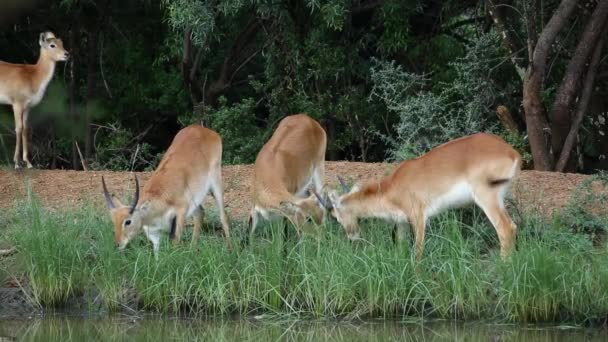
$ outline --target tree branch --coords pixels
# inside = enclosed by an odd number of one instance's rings
[[[538,0],[532,0],[531,6],[526,13],[526,25],[528,37],[527,41],[528,53],[528,62],[531,63],[532,61],[534,49],[537,43],[538,35],[535,23],[535,21],[538,9]]]
[[[521,49],[514,31],[508,26],[508,20],[504,11],[505,8],[501,8],[498,6],[504,5],[498,0],[486,0],[486,5],[489,13],[502,37],[503,45],[509,50],[512,63],[521,79],[523,80],[525,75],[525,65],[522,63],[521,58],[518,58],[518,53]]]
[[[552,150],[555,156],[560,155],[566,136],[570,130],[571,118],[571,109],[574,99],[580,88],[579,80],[584,72],[587,63],[597,44],[598,39],[602,33],[604,25],[608,16],[608,1],[599,1],[579,39],[574,54],[570,60],[563,78],[554,100],[552,109],[549,116],[552,126]]]
[[[544,71],[546,66],[546,62],[549,49],[556,36],[566,23],[579,1],[573,0],[563,0],[543,30],[535,47],[532,59],[533,64],[538,68],[542,70],[543,74],[541,78],[544,78]]]
[[[252,48],[255,38],[262,27],[263,20],[257,18],[252,19],[238,35],[228,55],[224,60],[219,76],[213,81],[205,91],[204,102],[205,105],[213,105],[218,97],[225,89],[229,87],[237,72],[253,58],[259,50]]]
[[[550,170],[552,163],[548,147],[546,136],[546,131],[549,129],[548,124],[540,98],[540,94],[544,77],[549,49],[557,34],[564,26],[575,9],[578,2],[575,0],[562,0],[560,4],[547,24],[542,32],[534,49],[531,64],[529,65],[524,78],[523,87],[523,106],[525,111],[526,125],[532,154],[534,162],[534,168],[537,170]]]
[[[566,139],[554,171],[563,172],[569,159],[577,137],[578,136],[578,132],[587,109],[590,98],[593,91],[593,86],[595,82],[596,73],[600,63],[602,50],[608,33],[608,24],[605,24],[602,34],[595,47],[585,78],[584,85],[573,122]]]

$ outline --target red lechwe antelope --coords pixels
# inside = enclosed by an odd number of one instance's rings
[[[120,250],[124,249],[130,240],[142,230],[153,245],[154,255],[158,255],[161,231],[174,232],[174,244],[179,243],[185,220],[191,216],[195,219],[191,243],[195,244],[198,237],[204,213],[202,203],[210,189],[216,201],[225,237],[230,247],[229,225],[224,209],[221,171],[222,149],[222,139],[216,132],[196,124],[184,128],[179,131],[154,172],[144,187],[140,197],[137,176],[135,180],[136,189],[133,201],[128,207],[109,194],[103,176],[102,181],[103,192],[110,211],[115,231],[115,241]]]
[[[29,111],[40,102],[54,73],[56,62],[61,61],[66,61],[70,54],[65,50],[61,39],[56,38],[52,32],[42,32],[39,37],[40,55],[37,64],[13,64],[0,61],[0,104],[6,104],[11,105],[14,113],[16,140],[14,158],[15,168],[19,168],[19,157],[20,147],[23,146],[22,157],[28,168],[33,168],[28,156],[29,152],[28,141],[29,130],[28,125]]]
[[[271,219],[271,214],[279,214],[286,217],[299,229],[309,216],[319,225],[323,222],[325,211],[314,195],[305,196],[311,185],[317,193],[321,192],[324,173],[324,163],[326,147],[326,133],[319,123],[305,114],[295,114],[282,119],[269,141],[262,147],[255,161],[252,189],[253,205],[250,218],[251,234],[255,231],[260,215],[266,220]]]
[[[349,238],[353,240],[359,239],[358,218],[373,217],[389,219],[397,222],[397,239],[403,241],[408,221],[412,226],[414,231],[417,260],[421,259],[425,234],[425,227],[429,218],[447,209],[457,207],[474,202],[483,210],[496,230],[500,243],[501,256],[506,257],[513,248],[516,235],[516,227],[505,208],[504,198],[509,186],[519,173],[521,166],[521,155],[497,135],[479,133],[450,141],[435,148],[421,157],[401,162],[393,172],[380,180],[367,183],[359,187],[353,187],[349,193],[340,196],[333,190],[329,195],[330,203],[324,203],[331,213],[344,228]]]

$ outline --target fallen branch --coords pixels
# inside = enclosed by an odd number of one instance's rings
[[[501,105],[499,105],[496,110],[499,120],[502,124],[505,129],[511,133],[515,134],[519,134],[519,130],[517,125],[511,113],[505,106]]]
[[[80,157],[81,163],[82,166],[84,171],[88,171],[86,164],[80,149],[77,141],[75,141],[75,143],[79,157]]]

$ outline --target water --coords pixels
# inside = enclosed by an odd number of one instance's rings
[[[149,318],[143,319],[127,317],[82,318],[61,316],[42,319],[20,320],[5,320],[0,322],[0,342],[9,341],[205,341],[385,341],[570,341],[606,341],[608,337],[608,330],[600,328],[581,328],[569,326],[527,326],[521,325],[447,322],[443,321],[421,322],[370,321],[361,323],[259,320],[209,320]]]

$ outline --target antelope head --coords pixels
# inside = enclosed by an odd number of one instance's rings
[[[51,32],[47,32],[40,33],[39,43],[41,50],[41,54],[54,61],[64,61],[68,60],[69,56],[69,52],[64,48],[62,40],[58,38]]]
[[[110,211],[111,218],[114,226],[115,238],[115,243],[119,250],[123,250],[134,236],[142,230],[143,225],[141,211],[136,208],[139,200],[139,185],[137,176],[135,176],[135,193],[131,204],[127,205],[122,204],[119,199],[109,193],[103,176],[102,177],[102,184],[104,196],[108,207]]]
[[[315,193],[318,200],[344,228],[347,234],[349,239],[354,240],[358,239],[359,237],[358,221],[357,210],[355,206],[347,205],[349,200],[347,196],[359,190],[358,185],[351,188],[347,185],[341,176],[337,176],[342,192],[341,194],[334,190],[332,190],[322,198],[321,196]]]

